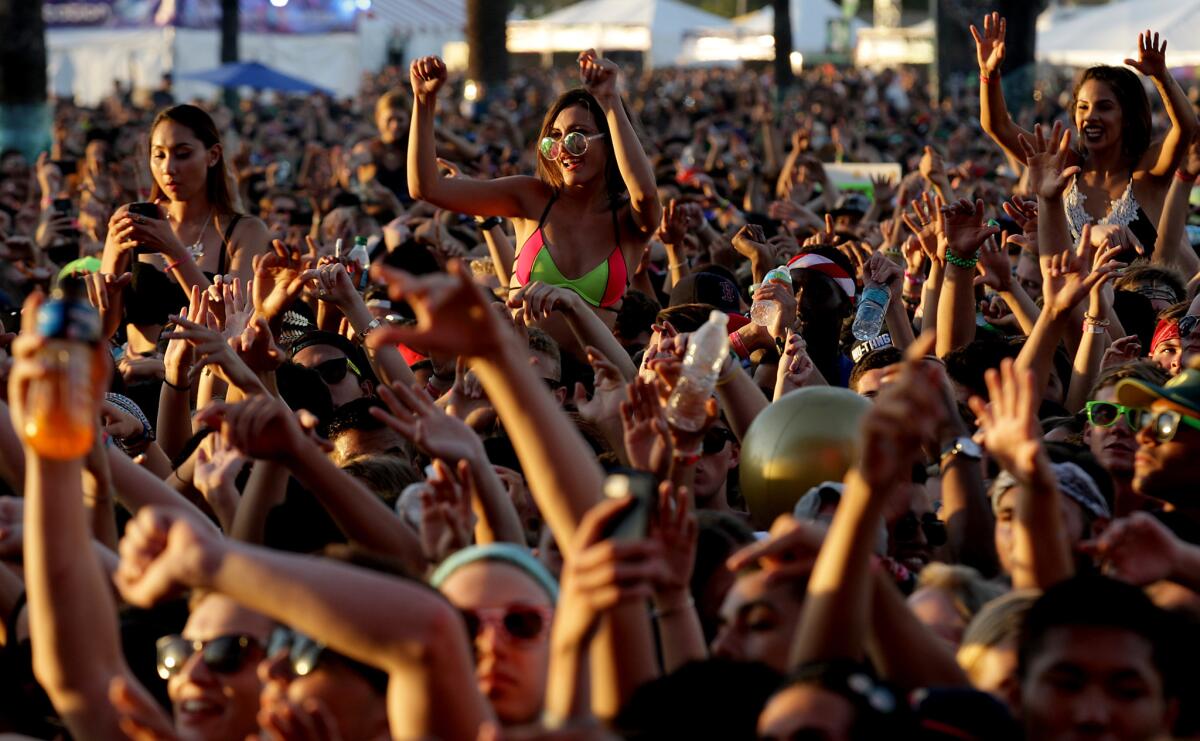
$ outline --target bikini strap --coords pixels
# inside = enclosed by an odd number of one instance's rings
[[[539,219],[538,226],[538,230],[542,229],[550,211],[558,196],[558,192],[553,192],[550,197],[544,210]]]
[[[228,249],[232,235],[239,221],[243,218],[243,214],[235,213],[227,227],[223,236],[221,248],[218,259],[217,275],[225,275],[225,266]]]

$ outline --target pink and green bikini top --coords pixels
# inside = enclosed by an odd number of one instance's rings
[[[614,238],[617,244],[606,260],[580,277],[574,279],[566,277],[555,264],[543,231],[545,221],[557,196],[552,196],[539,221],[538,226],[522,246],[518,256],[515,271],[518,283],[523,286],[532,281],[539,281],[551,285],[569,288],[574,291],[590,304],[599,308],[610,308],[622,299],[628,284],[628,270],[620,248],[619,231],[616,210],[612,210],[613,218]]]

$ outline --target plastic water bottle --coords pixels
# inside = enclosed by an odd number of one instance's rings
[[[757,325],[769,327],[778,318],[781,308],[779,302],[772,299],[761,299],[754,302],[751,309],[751,320]],[[763,284],[776,283],[784,285],[789,289],[793,286],[790,271],[786,266],[780,266],[769,271],[764,278]]]
[[[352,274],[355,279],[356,286],[361,290],[366,286],[367,271],[369,266],[370,260],[367,248],[367,237],[359,235],[355,237],[354,245],[348,256],[349,261],[357,265],[357,269],[351,267]]]
[[[886,289],[878,286],[868,286],[864,291],[852,327],[852,333],[857,340],[869,340],[878,336],[882,329],[890,299],[890,294]]]
[[[706,404],[713,392],[728,350],[727,315],[719,311],[713,311],[705,324],[690,337],[683,363],[681,377],[668,400],[666,414],[668,421],[678,429],[686,431],[698,431],[706,420]]]

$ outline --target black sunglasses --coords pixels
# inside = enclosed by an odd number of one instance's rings
[[[1198,322],[1200,322],[1200,315],[1186,315],[1179,319],[1178,324],[1179,333],[1181,338],[1186,338],[1191,335],[1192,331],[1196,328]]]
[[[286,627],[277,627],[272,632],[267,645],[267,657],[273,657],[282,651],[286,651],[291,670],[297,676],[305,676],[312,672],[318,665],[325,651],[324,645],[319,643],[305,635]]]
[[[939,547],[945,544],[947,540],[946,525],[934,513],[928,512],[921,515],[919,520],[916,514],[910,511],[897,521],[894,529],[895,539],[902,542],[911,541],[916,538],[918,526],[924,533],[925,539],[931,547]]]
[[[348,371],[353,371],[356,376],[361,376],[360,371],[350,359],[345,356],[324,361],[314,366],[314,368],[327,385],[334,385],[341,382],[345,378]]]
[[[705,433],[702,444],[702,451],[704,455],[713,455],[719,453],[725,448],[726,444],[736,439],[730,430],[722,427],[711,427]]]
[[[186,639],[177,634],[161,637],[156,643],[157,671],[161,678],[168,679],[177,674],[186,663],[193,653],[199,652],[207,668],[215,673],[228,674],[236,672],[242,668],[253,654],[262,649],[262,645],[255,637],[239,634],[224,635],[206,641]]]

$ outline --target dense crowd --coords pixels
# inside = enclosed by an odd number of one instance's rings
[[[980,78],[960,95],[931,104],[920,72],[808,69],[783,96],[765,71],[710,69],[633,72],[586,50],[572,69],[517,72],[502,88],[471,91],[434,56],[366,77],[356,98],[252,96],[237,105],[176,103],[169,76],[156,91],[115,90],[94,109],[56,100],[51,149],[35,157],[0,152],[0,298],[4,399],[0,406],[0,731],[8,738],[277,740],[610,738],[911,739],[1200,739],[1200,475],[1200,265],[1195,187],[1200,165],[1197,95],[1174,80],[1158,33],[1139,34],[1124,67],[1099,66],[1041,81],[1032,100],[1004,100],[1005,21],[994,13],[975,29]],[[900,165],[901,177],[848,178],[833,164]]]

